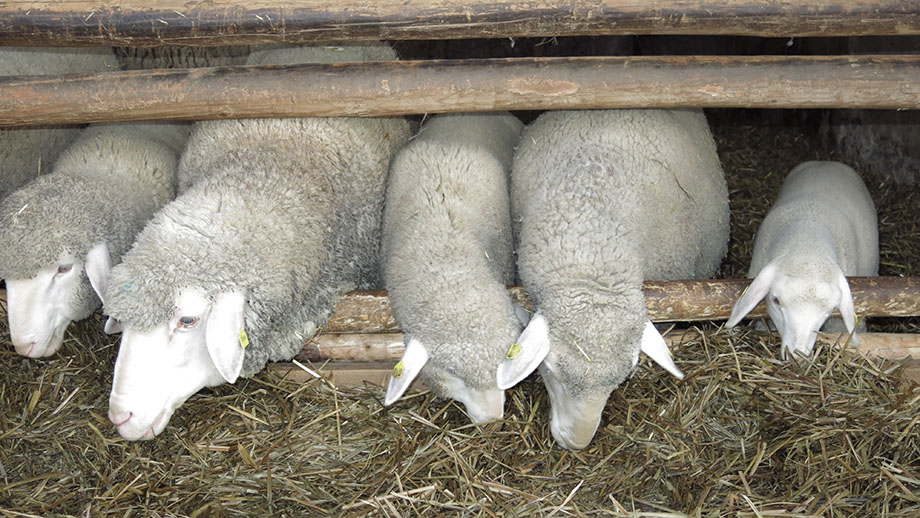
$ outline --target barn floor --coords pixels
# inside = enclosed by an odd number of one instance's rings
[[[386,410],[381,404],[382,390],[376,387],[334,390],[320,380],[295,384],[268,370],[254,378],[197,394],[178,411],[163,434],[152,442],[130,443],[119,438],[105,414],[118,338],[101,335],[102,319],[98,317],[71,327],[63,350],[51,360],[35,361],[16,356],[0,328],[0,514],[7,516],[303,516],[325,514],[341,516],[558,516],[731,517],[812,516],[843,517],[920,516],[920,387],[899,381],[900,364],[856,357],[837,348],[820,348],[810,361],[779,362],[776,337],[743,329],[730,332],[705,323],[697,338],[673,351],[687,378],[680,383],[646,361],[633,377],[612,395],[595,441],[584,451],[570,453],[554,446],[548,430],[548,400],[537,378],[507,392],[506,421],[479,427],[469,425],[461,407],[418,392]],[[721,273],[727,277],[744,277],[753,233],[788,170],[802,160],[834,157],[797,128],[803,113],[720,111],[709,114],[730,185],[733,222],[731,250]],[[883,275],[917,275],[920,235],[916,222],[920,201],[914,190],[869,178],[880,212]],[[917,332],[914,319],[870,322],[871,329]]]

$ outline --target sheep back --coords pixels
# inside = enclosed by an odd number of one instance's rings
[[[569,375],[566,386],[575,393],[600,386],[616,387],[631,371],[647,316],[641,281],[708,277],[715,272],[727,248],[729,214],[727,188],[708,126],[702,112],[694,110],[611,110],[603,111],[560,111],[543,114],[525,131],[515,157],[512,178],[512,212],[519,241],[519,275],[549,325],[556,361]]]
[[[788,255],[802,260],[830,248],[834,256],[830,260],[835,261],[846,276],[873,276],[878,274],[878,236],[877,215],[875,205],[859,174],[851,168],[838,162],[809,161],[798,165],[789,174],[784,182],[777,199],[758,229],[749,274],[753,278],[769,261]],[[827,248],[817,246],[823,243]]]
[[[57,156],[76,136],[80,129],[79,125],[46,127],[0,129],[0,199],[32,178],[49,171]],[[110,49],[6,47],[0,49],[0,75],[48,75],[101,72],[117,68],[117,63]]]
[[[243,291],[248,299],[245,320],[251,344],[246,353],[241,376],[250,376],[263,368],[266,361],[293,358],[313,328],[324,321],[338,295],[356,287],[367,287],[376,280],[379,232],[385,178],[391,155],[408,139],[408,127],[403,119],[318,118],[314,119],[264,119],[197,122],[180,165],[180,171],[199,180],[152,219],[119,266],[113,269],[106,295],[106,313],[142,330],[151,328],[172,318],[177,291],[187,286],[200,289],[210,296],[229,291]]]
[[[448,369],[476,389],[494,388],[495,370],[520,330],[506,286],[514,281],[508,189],[508,179],[514,147],[519,139],[523,124],[509,113],[437,116],[431,119],[409,145],[398,153],[392,164],[387,190],[382,253],[386,284],[396,319],[407,334],[419,339],[430,353],[429,364]],[[427,383],[437,382],[423,372]]]
[[[8,279],[32,278],[40,269],[54,265],[64,253],[83,258],[95,244],[106,241],[113,262],[117,262],[130,246],[136,235],[153,213],[175,195],[175,172],[187,128],[180,124],[127,123],[98,125],[87,128],[60,156],[51,173],[36,178],[0,202],[0,277]],[[84,308],[86,317],[100,303],[86,281],[75,307]]]

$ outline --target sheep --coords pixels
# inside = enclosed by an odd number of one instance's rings
[[[80,130],[79,126],[45,127],[0,129],[0,199],[33,178],[47,171],[58,155],[76,136]],[[27,75],[48,75],[101,72],[115,66],[116,61],[110,49],[2,47],[0,51],[0,75],[6,76]]]
[[[175,410],[199,389],[253,376],[269,361],[293,358],[328,316],[337,298],[349,290],[378,284],[378,247],[386,176],[393,153],[408,140],[408,123],[402,118],[294,118],[209,121],[196,123],[179,167],[180,195],[149,222],[121,264],[113,268],[105,294],[105,312],[120,322],[124,329],[115,368],[108,416],[123,437],[130,440],[151,439],[163,431]],[[271,49],[253,54],[247,63],[297,63],[394,59],[389,46],[356,46]]]
[[[495,386],[496,368],[522,330],[506,287],[514,281],[508,186],[508,175],[514,150],[524,124],[508,112],[502,113],[434,116],[416,137],[394,158],[388,181],[381,254],[385,281],[393,311],[407,337],[407,347],[399,367],[390,378],[384,405],[395,403],[418,374],[434,392],[463,402],[474,423],[501,419],[505,394]]]
[[[874,203],[858,173],[846,165],[836,162],[810,161],[798,165],[788,175],[773,206],[760,225],[755,239],[752,259],[748,276],[754,279],[734,306],[726,327],[732,328],[766,296],[768,312],[782,339],[782,359],[795,352],[805,355],[812,353],[817,333],[834,308],[838,308],[848,333],[856,331],[854,306],[846,276],[877,276],[879,263],[877,217]]]
[[[564,111],[544,113],[525,130],[512,167],[512,214],[515,228],[520,279],[535,303],[535,314],[497,371],[498,388],[510,388],[538,366],[551,400],[551,433],[564,449],[584,448],[595,434],[608,395],[636,369],[640,349],[681,379],[683,375],[670,358],[665,342],[648,317],[641,284],[645,280],[666,280],[708,277],[715,273],[727,249],[729,214],[727,188],[705,116],[696,110],[612,110],[604,111]]]
[[[163,205],[174,197],[178,159],[188,133],[188,124],[127,123],[91,125],[61,154],[51,173],[36,178],[0,201],[0,277],[6,280],[11,338],[17,353],[34,358],[53,355],[62,344],[64,333],[70,322],[84,319],[101,306],[100,298],[112,262],[120,260],[146,221]],[[118,329],[110,323],[107,331],[113,332]]]

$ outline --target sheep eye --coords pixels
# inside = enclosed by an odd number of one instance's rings
[[[57,270],[58,275],[59,274],[63,274],[68,272],[72,270],[73,264],[68,264],[64,265],[60,265]]]
[[[772,302],[777,306],[781,306],[781,304],[778,298],[779,297],[773,296],[772,298]]]
[[[184,316],[179,319],[177,327],[182,328],[191,328],[196,326],[200,320],[199,317]]]

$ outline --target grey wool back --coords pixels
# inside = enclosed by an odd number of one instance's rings
[[[4,199],[0,204],[0,277],[7,279],[25,279],[33,277],[41,269],[56,265],[62,254],[66,252],[82,259],[93,246],[105,241],[113,263],[117,263],[130,246],[148,219],[162,206],[175,196],[175,174],[180,155],[188,135],[189,125],[166,123],[126,123],[91,125],[60,155],[51,173],[36,178]],[[101,304],[84,277],[84,282],[74,306],[82,308],[83,318]]]
[[[727,249],[729,217],[727,188],[706,119],[701,112],[690,110],[600,110],[596,111],[561,111],[544,113],[526,129],[516,154],[512,175],[512,210],[518,243],[518,267],[523,286],[533,297],[538,311],[546,317],[550,329],[551,357],[564,373],[567,387],[576,398],[580,392],[615,389],[632,371],[648,313],[641,289],[643,280],[693,279],[713,275]]]
[[[174,315],[176,296],[182,288],[197,288],[210,298],[224,292],[241,292],[246,298],[245,325],[251,344],[246,350],[241,375],[247,378],[262,369],[268,360],[290,359],[301,350],[304,342],[325,321],[338,297],[351,289],[371,287],[378,282],[379,235],[386,176],[391,157],[408,139],[408,124],[401,118],[303,118],[209,121],[196,124],[180,166],[181,195],[148,224],[121,265],[113,269],[106,294],[106,313],[142,331],[166,322]],[[384,46],[353,46],[356,56],[396,56]],[[271,51],[251,57],[249,63],[272,63]],[[297,49],[282,49],[279,61],[296,60]],[[301,48],[305,60],[314,58],[316,48]]]
[[[428,350],[430,359],[420,374],[433,390],[439,393],[440,370],[448,369],[475,389],[494,388],[496,368],[521,331],[506,286],[514,281],[508,179],[514,147],[518,142],[523,125],[512,115],[504,113],[434,116],[394,159],[388,184],[382,248],[385,282],[396,319],[408,336],[418,339]]]
[[[32,178],[49,171],[58,155],[79,133],[81,126],[54,126],[50,127],[11,128],[0,129],[0,199]],[[50,75],[101,72],[118,69],[118,64],[110,48],[59,48],[1,47],[0,52],[0,75]]]

